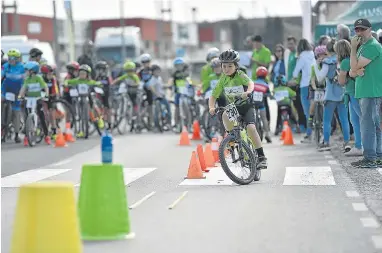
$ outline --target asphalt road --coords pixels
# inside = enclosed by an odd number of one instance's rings
[[[312,145],[299,144],[299,136],[295,136],[295,146],[283,146],[276,139],[273,144],[265,144],[265,151],[269,161],[269,169],[263,172],[261,181],[245,186],[238,186],[229,181],[219,167],[211,169],[205,180],[193,181],[184,181],[190,159],[191,153],[199,142],[193,142],[192,147],[181,147],[177,145],[179,137],[172,134],[142,134],[115,138],[114,162],[123,164],[128,171],[125,177],[127,184],[128,204],[132,205],[154,191],[154,195],[130,211],[131,228],[136,235],[134,239],[128,240],[91,243],[84,241],[84,253],[119,252],[149,253],[153,252],[180,253],[196,252],[207,253],[251,253],[255,252],[268,253],[288,252],[293,253],[371,253],[382,252],[382,232],[378,205],[370,205],[371,197],[382,198],[380,193],[382,176],[378,171],[358,171],[352,174],[346,166],[341,165],[341,156],[317,152]],[[69,181],[79,184],[82,164],[99,162],[100,158],[99,140],[95,139],[75,143],[64,149],[55,149],[51,147],[36,147],[36,149],[17,147],[2,147],[2,225],[2,252],[9,252],[14,214],[17,198],[18,186],[22,183],[40,180]],[[167,208],[185,192],[188,194],[171,210]],[[24,176],[11,176],[21,171]]]

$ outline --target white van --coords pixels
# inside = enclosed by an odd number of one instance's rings
[[[21,52],[22,58],[22,62],[25,62],[29,60],[29,52],[32,48],[36,48],[40,49],[43,53],[42,57],[46,59],[47,60],[49,64],[53,64],[56,65],[54,54],[53,50],[51,46],[48,42],[41,42],[38,40],[29,40],[27,36],[23,35],[21,36],[2,36],[1,39],[1,48],[5,54],[4,57],[8,57],[6,55],[9,50],[13,48],[17,49]]]

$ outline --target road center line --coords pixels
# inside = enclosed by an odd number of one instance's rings
[[[71,159],[65,159],[67,160],[63,160],[58,162],[51,165],[53,167],[61,166],[70,162],[71,162]]]
[[[328,160],[328,163],[331,165],[338,165],[337,161],[335,160]]]
[[[348,198],[349,197],[359,197],[360,196],[358,192],[356,191],[347,191],[345,192]]]
[[[133,209],[137,207],[143,203],[143,202],[147,200],[151,197],[157,192],[154,191],[149,194],[143,197],[143,198],[136,202],[132,205],[128,208],[130,209]]]
[[[335,158],[331,155],[325,155],[325,158],[328,159],[333,159]]]
[[[169,206],[168,205],[168,209],[172,210],[173,209],[174,209],[177,204],[187,195],[188,191],[184,191],[186,192],[182,192],[184,193]]]
[[[372,236],[372,240],[376,249],[382,249],[382,236]]]
[[[378,171],[382,176],[382,168],[379,168]]]

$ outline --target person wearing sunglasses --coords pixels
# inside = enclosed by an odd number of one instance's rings
[[[356,34],[351,41],[351,50],[350,65],[351,69],[349,75],[355,78],[355,98],[359,100],[361,111],[361,116],[360,120],[361,126],[361,137],[364,150],[363,154],[364,158],[362,160],[351,163],[351,165],[357,168],[376,168],[382,165],[382,131],[380,123],[380,108],[382,101],[382,87],[381,83],[382,77],[382,48],[378,41],[372,35],[372,26],[368,19],[357,19],[354,24]]]
[[[23,63],[20,61],[21,57],[20,51],[16,49],[11,49],[7,52],[8,58],[8,62],[3,65],[1,73],[2,77],[1,92],[1,97],[2,103],[6,98],[6,93],[9,97],[9,93],[14,94],[14,97],[17,97],[22,86],[24,81],[24,76],[25,72]],[[15,131],[15,142],[20,144],[21,140],[19,136],[20,122],[20,101],[15,100],[13,104],[12,111],[13,111],[12,116],[13,123]],[[5,120],[2,117],[2,124]],[[4,140],[2,135],[2,137],[2,143]],[[2,116],[5,115],[2,111]]]

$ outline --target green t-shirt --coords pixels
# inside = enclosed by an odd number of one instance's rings
[[[33,75],[35,76],[25,78],[23,85],[23,89],[24,87],[26,90],[26,97],[40,97],[42,89],[48,88],[47,87],[47,85],[43,79],[40,75]]]
[[[127,81],[127,84],[131,86],[138,86],[140,82],[140,80],[137,74],[133,73],[131,74],[127,74],[127,73],[121,76],[116,80],[120,81],[124,81],[123,80]]]
[[[273,91],[275,99],[276,99],[278,105],[287,105],[291,106],[292,100],[292,98],[296,97],[296,92],[291,89],[290,87],[284,86],[277,86],[279,87],[275,87]]]
[[[201,70],[201,78],[200,76],[201,80],[199,80],[203,83],[208,79],[209,75],[214,73],[212,68],[209,63],[208,63],[204,65]]]
[[[222,75],[221,73],[218,77],[218,75],[214,73],[211,73],[203,82],[202,89],[202,93],[205,93],[210,87],[213,90],[216,86],[219,79]]]
[[[290,53],[288,59],[288,80],[289,82],[292,78],[293,80],[293,72],[295,68],[297,61],[296,52],[290,51]]]
[[[266,47],[264,45],[258,50],[255,49],[253,52],[252,59],[258,61],[262,63],[268,64],[271,62],[271,58],[272,54],[270,50]],[[255,63],[253,63],[252,68],[252,80],[256,80],[257,78],[256,74],[256,70],[258,67],[259,66]]]
[[[345,89],[346,94],[353,96],[355,95],[355,80],[347,75],[347,80],[346,84]],[[349,72],[351,68],[350,63],[350,58],[346,58],[342,60],[340,64],[340,70],[342,71]]]
[[[234,76],[232,77],[222,74],[216,86],[213,90],[212,95],[215,99],[219,98],[222,93],[224,93],[227,99],[230,103],[234,102],[236,96],[245,92],[244,86],[248,86],[249,83],[252,82],[250,78],[242,71],[238,70]]]
[[[382,47],[375,38],[371,38],[365,43],[361,45],[357,51],[357,58],[358,60],[361,56],[372,61],[365,67],[364,76],[357,76],[355,83],[355,98],[369,98],[382,97]]]
[[[76,96],[81,95],[87,95],[89,92],[89,86],[98,86],[102,87],[102,83],[99,81],[95,81],[91,79],[82,79],[77,78],[73,79],[67,80],[64,82],[69,86],[73,87],[77,87],[78,93]],[[73,96],[75,95],[72,95],[71,90],[70,92],[71,96]]]

